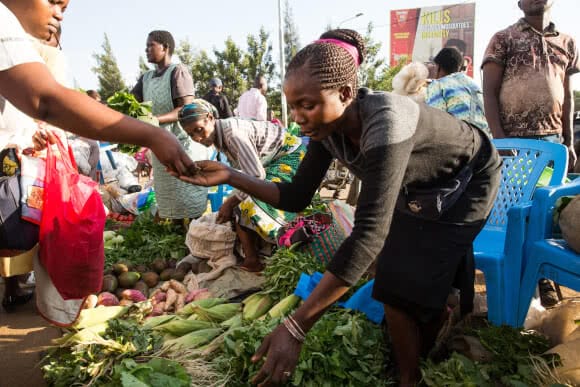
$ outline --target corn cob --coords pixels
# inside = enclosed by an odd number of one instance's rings
[[[267,313],[272,306],[274,300],[268,295],[260,295],[259,297],[255,297],[246,304],[243,309],[243,316],[244,320],[252,321],[262,316]]]
[[[297,295],[291,294],[282,300],[269,310],[268,315],[273,318],[283,317],[291,312],[293,308],[297,305],[300,299]]]
[[[208,343],[216,337],[221,333],[222,333],[222,329],[218,328],[209,328],[191,332],[179,338],[167,341],[163,345],[163,347],[168,348],[174,349],[185,348],[197,348]]]
[[[97,308],[89,309],[84,309],[80,312],[79,317],[77,321],[71,328],[77,329],[81,329],[85,328],[102,323],[106,322],[111,319],[116,318],[122,315],[128,311],[128,307],[120,306],[102,306]]]
[[[188,316],[195,312],[197,307],[206,308],[211,308],[217,305],[223,304],[227,300],[222,298],[208,298],[210,299],[205,299],[191,302],[181,309],[177,314],[181,316]]]
[[[241,307],[241,303],[230,303],[224,304],[217,305],[211,308],[207,308],[197,307],[194,312],[197,314],[197,319],[204,321],[217,322],[222,322],[228,320],[239,312]]]
[[[204,329],[208,329],[214,327],[212,323],[204,321],[192,320],[174,319],[167,323],[158,326],[154,328],[154,329],[180,337],[190,332],[199,330]]]
[[[159,325],[164,324],[172,320],[177,316],[174,315],[162,315],[160,316],[150,317],[146,319],[143,325],[143,327],[148,328],[153,328]]]

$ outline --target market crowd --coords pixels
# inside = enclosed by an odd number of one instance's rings
[[[333,256],[323,277],[308,299],[263,341],[253,360],[265,360],[253,383],[264,385],[286,382],[296,367],[303,340],[317,320],[376,262],[373,298],[384,304],[385,317],[402,387],[418,383],[420,359],[428,355],[448,314],[447,298],[454,287],[460,290],[463,317],[473,309],[474,263],[472,242],[485,224],[499,187],[501,160],[490,139],[508,137],[529,138],[560,143],[567,147],[571,169],[575,164],[572,76],[580,70],[579,54],[574,39],[558,30],[548,17],[553,1],[519,0],[523,18],[492,36],[483,58],[483,90],[464,74],[465,60],[460,41],[449,42],[434,57],[431,71],[415,63],[406,65],[393,83],[395,93],[366,89],[358,84],[358,73],[368,51],[363,38],[356,31],[344,29],[329,30],[299,51],[289,63],[283,85],[293,121],[301,127],[301,137],[290,133],[277,121],[269,120],[266,98],[268,80],[259,75],[234,109],[223,93],[223,81],[213,78],[207,95],[197,99],[189,69],[171,60],[176,45],[170,32],[157,30],[144,37],[147,60],[156,67],[142,75],[131,92],[139,101],[152,101],[152,111],[160,125],[153,125],[124,116],[100,103],[98,94],[84,95],[65,87],[59,45],[61,23],[69,0],[0,0],[0,170],[2,189],[0,193],[0,272],[6,285],[2,306],[8,311],[30,300],[32,294],[22,286],[37,260],[34,233],[21,217],[7,217],[20,203],[13,177],[20,173],[20,154],[41,154],[60,132],[63,140],[84,142],[87,167],[82,172],[94,178],[99,146],[94,140],[137,145],[149,149],[159,218],[181,221],[200,217],[207,209],[207,187],[228,184],[235,189],[218,210],[218,222],[232,221],[242,248],[240,269],[258,273],[264,269],[258,251],[262,244],[275,244],[278,230],[309,205],[333,160],[338,159],[361,182],[353,230]],[[549,281],[540,283],[546,304],[552,303]],[[210,148],[229,162],[210,161]]]

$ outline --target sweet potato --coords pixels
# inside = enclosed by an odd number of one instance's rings
[[[170,287],[176,291],[177,293],[186,294],[187,294],[187,290],[185,286],[183,284],[176,280],[173,279],[169,281],[170,285]]]
[[[177,294],[174,289],[170,288],[167,292],[167,298],[165,304],[164,310],[167,311],[173,306],[177,300]]]
[[[186,294],[184,293],[179,293],[178,292],[177,297],[175,304],[175,311],[176,313],[180,310],[185,306],[185,298]]]

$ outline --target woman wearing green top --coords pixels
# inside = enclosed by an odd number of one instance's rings
[[[153,114],[158,118],[160,126],[173,133],[180,142],[192,160],[199,160],[208,158],[207,148],[193,142],[179,125],[177,113],[182,106],[192,101],[194,96],[194,90],[192,78],[186,66],[171,64],[171,58],[176,44],[171,34],[166,31],[152,31],[148,36],[146,47],[146,53],[148,62],[155,64],[156,68],[143,74],[132,91],[139,101],[153,101]],[[173,219],[198,218],[205,210],[207,205],[207,188],[193,185],[186,184],[168,174],[157,158],[153,157],[154,183],[159,217]]]

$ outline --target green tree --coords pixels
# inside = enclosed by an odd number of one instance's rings
[[[114,56],[108,36],[105,33],[104,38],[104,42],[102,46],[103,53],[94,53],[93,57],[96,61],[97,65],[91,69],[97,75],[99,83],[99,92],[104,101],[116,92],[126,90],[127,88],[124,81]]]
[[[246,69],[245,74],[247,78],[248,82],[252,82],[259,74],[264,75],[269,83],[275,80],[276,75],[275,70],[275,64],[272,58],[272,45],[269,35],[262,26],[257,37],[251,34],[247,38],[247,51],[245,55],[245,61]]]
[[[150,70],[149,66],[145,60],[142,56],[139,56],[139,75],[137,79],[138,79],[146,72]]]
[[[359,71],[359,84],[374,90],[383,90],[379,87],[383,82],[383,77],[386,75],[385,70],[387,67],[385,63],[385,59],[379,56],[382,45],[380,42],[376,42],[372,37],[374,27],[372,22],[369,22],[366,33],[364,37],[365,43],[367,48],[367,52],[365,60],[361,65]]]
[[[224,92],[228,98],[232,106],[236,106],[240,95],[248,88],[247,75],[247,62],[244,51],[234,43],[230,36],[225,42],[225,47],[223,51],[214,49],[216,75],[221,79],[224,85]]]
[[[284,46],[285,60],[285,67],[286,69],[290,61],[296,54],[299,51],[300,47],[299,35],[297,27],[295,23],[292,9],[288,0],[286,0],[285,4],[284,17],[284,40],[285,48]]]

